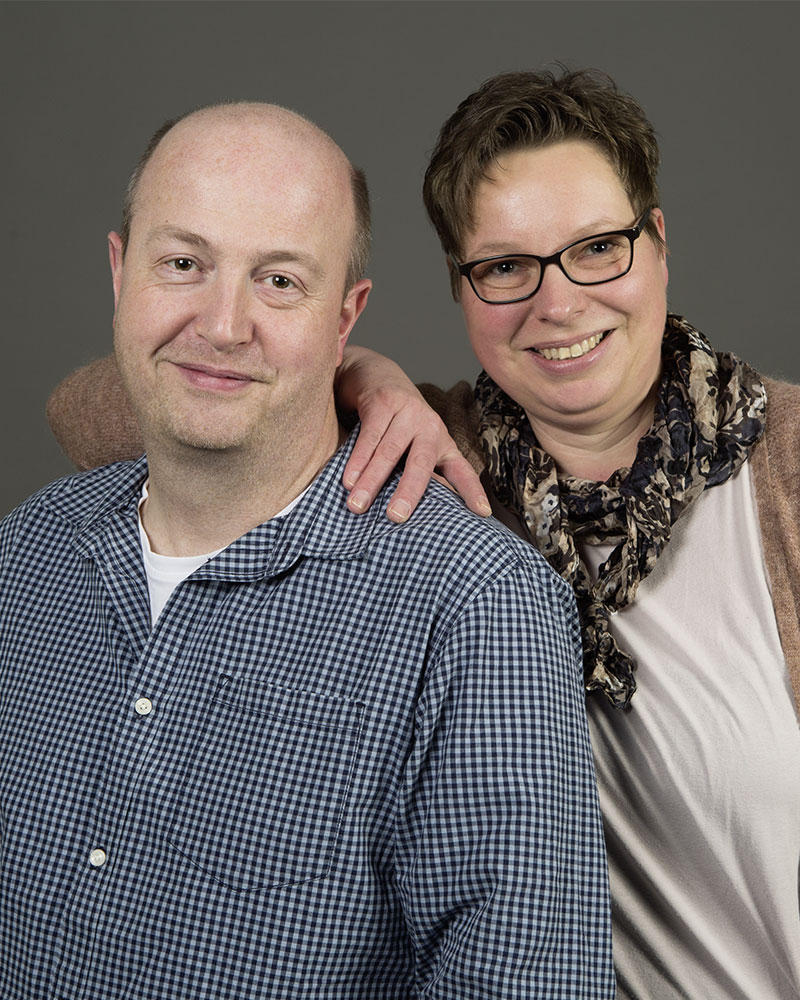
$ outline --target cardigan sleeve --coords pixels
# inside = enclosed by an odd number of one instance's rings
[[[47,403],[47,417],[52,431],[63,451],[80,471],[117,461],[137,458],[144,449],[137,419],[123,386],[113,353],[75,371],[56,386]],[[479,473],[483,471],[484,463],[476,432],[477,414],[471,385],[462,380],[447,391],[427,383],[419,386],[428,403],[443,419],[459,448]]]
[[[79,369],[60,382],[49,398],[46,411],[49,424],[61,448],[74,465],[81,471],[118,461],[138,458],[144,449],[137,419],[123,385],[115,359],[112,354]]]
[[[472,387],[467,381],[460,381],[447,391],[427,383],[419,384],[418,388],[428,403],[441,417],[461,452],[480,475],[485,470],[485,464],[477,431],[478,414]]]
[[[768,403],[765,435],[753,450],[751,460],[764,557],[767,568],[779,633],[797,708],[800,715],[800,623],[797,618],[800,607],[800,386],[765,379]]]

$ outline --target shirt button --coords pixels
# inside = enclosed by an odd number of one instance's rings
[[[89,855],[89,861],[92,866],[96,868],[103,866],[106,862],[107,856],[104,850],[100,849],[93,849]]]
[[[151,701],[146,698],[140,698],[134,703],[134,708],[137,714],[142,715],[147,715],[151,712],[153,707]]]

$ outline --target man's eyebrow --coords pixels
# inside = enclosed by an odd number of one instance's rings
[[[311,255],[298,251],[286,249],[276,249],[255,254],[251,261],[251,267],[255,270],[260,268],[283,264],[299,264],[309,269],[315,277],[321,276],[323,272],[319,262]],[[149,246],[154,244],[163,239],[170,239],[200,250],[214,250],[213,244],[201,235],[194,232],[171,226],[161,226],[151,231],[146,241]]]
[[[171,239],[198,249],[210,249],[210,243],[205,238],[198,234],[190,231],[175,227],[169,226],[161,226],[152,230],[148,235],[146,243],[149,246],[157,242],[162,239]]]

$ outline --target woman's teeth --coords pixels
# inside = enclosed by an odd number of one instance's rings
[[[562,360],[580,357],[595,348],[605,335],[605,332],[599,334],[593,335],[578,343],[568,346],[564,346],[557,348],[541,348],[537,352],[546,359],[551,360]]]

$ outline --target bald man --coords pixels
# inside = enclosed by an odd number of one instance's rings
[[[605,862],[582,699],[580,641],[572,593],[531,548],[469,513],[445,490],[434,484],[409,526],[348,511],[341,479],[352,445],[337,422],[332,386],[346,338],[367,301],[368,202],[364,180],[329,137],[303,118],[271,105],[235,104],[196,111],[157,131],[130,182],[119,233],[109,235],[116,359],[144,438],[146,456],[58,481],[24,503],[0,525],[0,994],[7,1000],[249,1000],[253,998],[604,998],[614,996]]]

